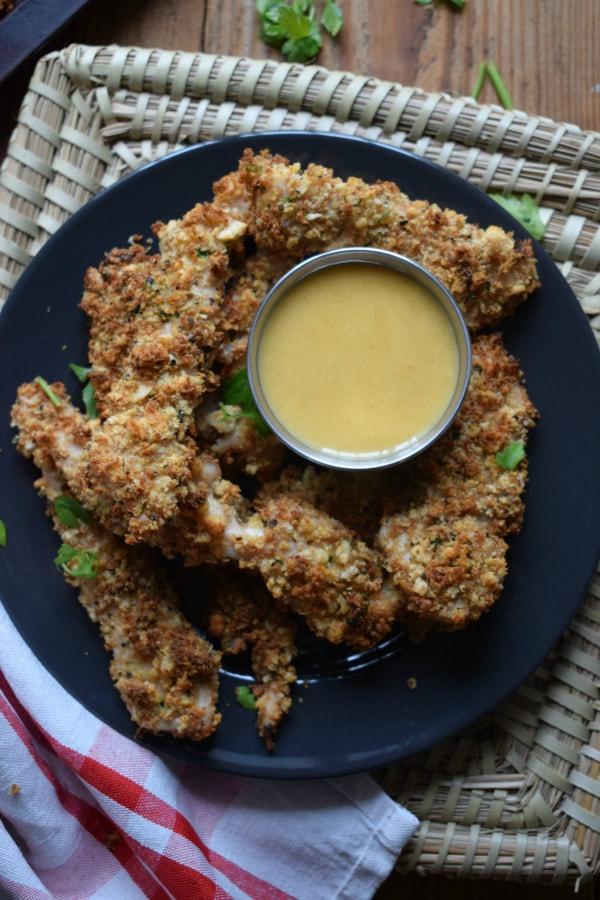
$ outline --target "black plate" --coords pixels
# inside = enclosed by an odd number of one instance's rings
[[[431,636],[415,647],[401,635],[361,658],[334,651],[326,654],[309,642],[299,668],[308,687],[297,686],[293,710],[281,730],[275,754],[268,755],[255,733],[253,715],[235,702],[234,690],[244,677],[229,669],[222,677],[223,724],[213,742],[202,747],[170,739],[145,738],[140,742],[156,751],[184,760],[236,773],[274,778],[324,776],[377,768],[435,744],[488,712],[526,677],[552,647],[574,613],[592,574],[599,550],[600,484],[596,473],[600,450],[599,406],[600,357],[588,323],[569,287],[542,249],[536,246],[542,286],[505,326],[505,342],[521,358],[531,396],[542,416],[530,443],[530,478],[524,527],[511,543],[508,576],[502,596],[490,614],[463,634]],[[357,139],[331,135],[280,133],[231,138],[189,149],[146,167],[100,195],[74,216],[40,252],[19,281],[0,318],[4,373],[0,385],[0,514],[8,528],[8,548],[0,553],[0,592],[8,610],[29,645],[50,672],[77,699],[120,732],[132,737],[135,730],[109,679],[107,657],[96,630],[52,563],[58,543],[32,485],[34,470],[12,447],[9,412],[18,384],[41,374],[50,381],[63,379],[76,397],[80,395],[67,363],[86,360],[86,322],[77,307],[86,266],[98,263],[107,248],[124,245],[131,234],[148,235],[151,222],[180,215],[197,201],[211,198],[213,181],[235,167],[244,146],[269,147],[303,163],[317,161],[333,167],[339,175],[396,180],[409,194],[459,210],[484,226],[494,222],[525,234],[502,209],[478,190],[447,171],[401,151]],[[407,687],[409,677],[417,680],[416,690]]]

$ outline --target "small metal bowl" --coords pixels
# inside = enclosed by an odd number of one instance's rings
[[[410,259],[388,251],[365,247],[355,247],[333,250],[311,257],[295,266],[282,277],[269,292],[259,308],[249,335],[247,355],[247,368],[249,384],[258,409],[271,429],[288,447],[301,456],[324,467],[349,470],[363,470],[389,467],[413,458],[435,442],[447,429],[457,414],[464,399],[471,372],[471,345],[468,331],[461,312],[448,290],[421,265]],[[453,330],[458,354],[458,374],[454,390],[443,414],[426,430],[395,446],[368,452],[351,452],[315,447],[290,431],[273,410],[261,383],[259,361],[260,342],[266,322],[277,303],[299,282],[325,268],[350,263],[365,263],[376,266],[384,266],[408,276],[426,288],[444,309]]]

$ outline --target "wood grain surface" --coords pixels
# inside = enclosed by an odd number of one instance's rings
[[[338,40],[327,39],[317,62],[331,69],[349,71],[416,86],[428,91],[470,96],[482,61],[494,61],[510,92],[515,107],[528,113],[574,123],[586,129],[600,130],[600,58],[597,51],[600,32],[600,0],[467,0],[461,11],[446,0],[435,0],[430,6],[419,6],[411,0],[339,0],[346,20]],[[253,0],[94,0],[43,49],[57,49],[71,42],[95,44],[113,43],[265,58],[282,59],[279,53],[261,43]],[[379,900],[410,898],[449,900],[509,900],[562,900],[573,895],[573,887],[451,881],[443,878],[393,875],[377,894]],[[0,88],[0,158],[5,147],[35,62],[31,59]],[[492,86],[486,82],[480,98],[484,102],[498,102]],[[594,885],[583,886],[577,895],[580,900],[592,900]]]

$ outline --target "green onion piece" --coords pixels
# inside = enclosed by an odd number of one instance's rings
[[[493,62],[487,62],[487,73],[496,91],[502,106],[507,110],[511,110],[514,108],[512,100],[504,82],[498,70]]]
[[[236,697],[239,704],[246,709],[255,710],[257,707],[255,698],[250,687],[246,685],[236,688]]]
[[[35,381],[44,391],[51,401],[55,407],[59,408],[63,405],[60,400],[56,395],[47,382],[42,376],[36,376]]]
[[[61,569],[64,573],[74,577],[80,577],[90,579],[96,577],[98,570],[98,556],[94,551],[74,548],[67,544],[63,543],[60,547],[57,555],[55,561],[57,568]]]
[[[522,442],[515,442],[506,446],[503,450],[496,453],[495,458],[498,465],[502,468],[510,470],[514,470],[519,463],[525,458],[525,450]]]
[[[487,71],[487,63],[483,62],[480,66],[476,82],[472,93],[473,99],[477,100],[481,92],[486,75]]]
[[[5,523],[0,518],[0,547],[5,548],[7,545],[7,533]]]
[[[56,515],[60,522],[69,527],[78,527],[79,523],[90,524],[92,520],[90,513],[75,499],[65,494],[61,494],[54,500],[54,507]]]

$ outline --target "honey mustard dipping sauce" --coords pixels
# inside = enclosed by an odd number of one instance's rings
[[[318,451],[349,457],[384,455],[399,447],[416,442],[442,419],[455,398],[462,366],[456,329],[444,306],[428,285],[397,269],[360,261],[350,261],[322,267],[293,284],[270,309],[261,328],[255,353],[255,370],[268,420],[274,417],[288,434]]]

